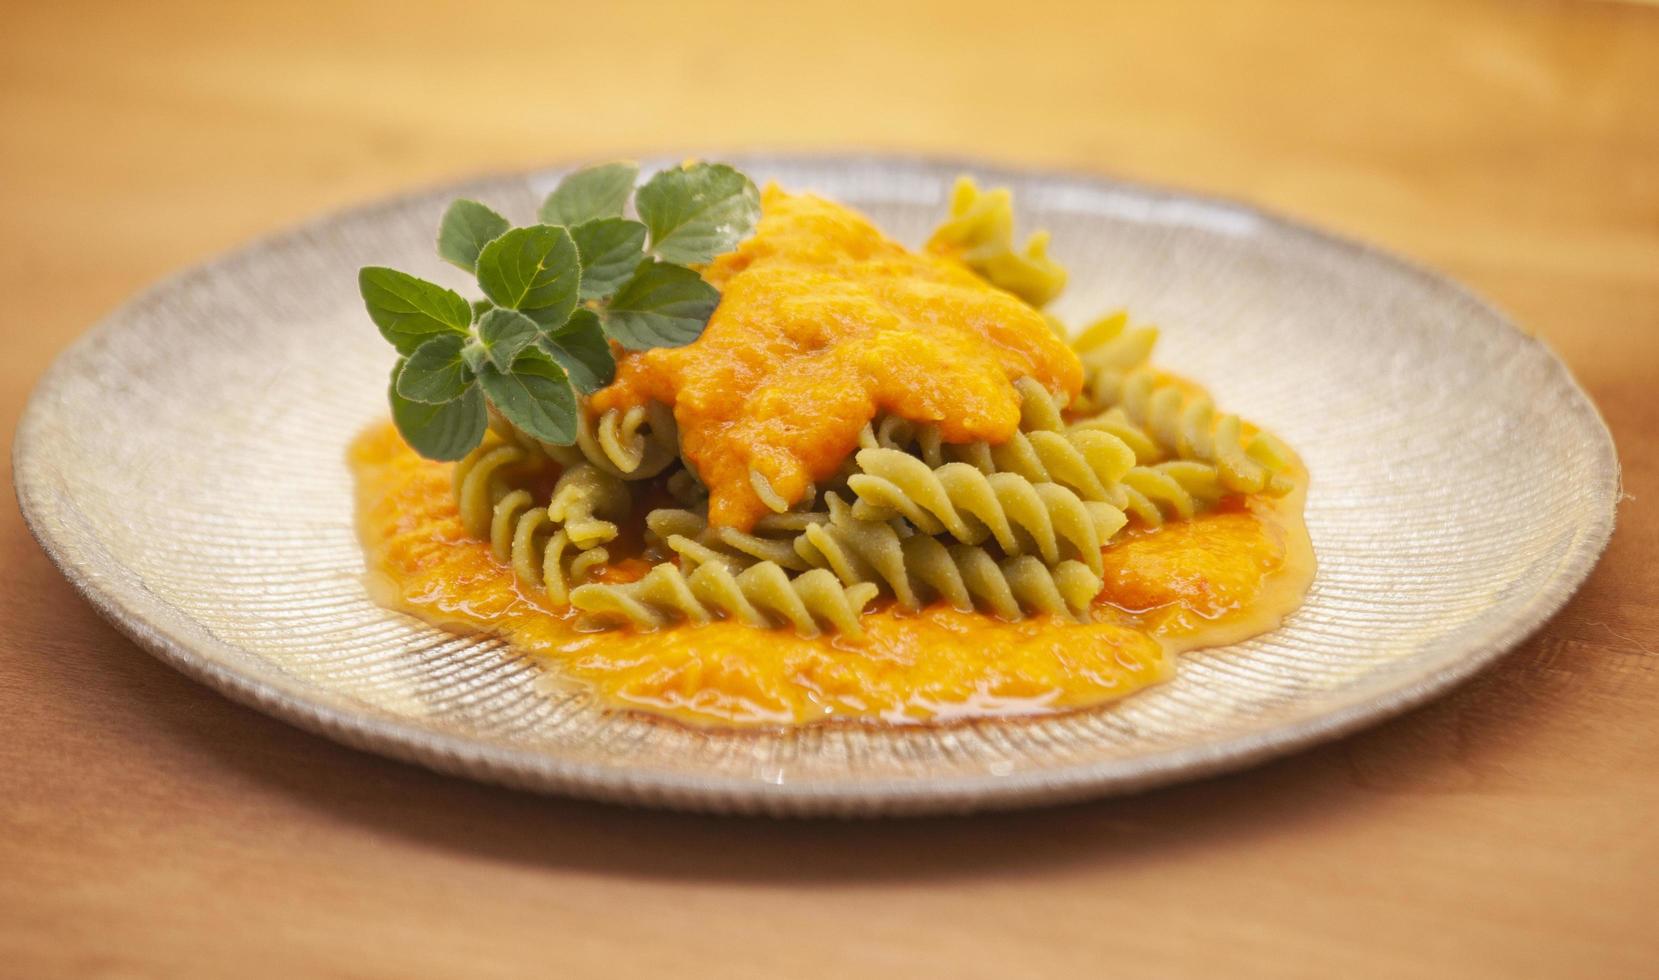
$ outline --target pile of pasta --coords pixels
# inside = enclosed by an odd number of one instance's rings
[[[1286,494],[1287,451],[1270,435],[1217,408],[1205,391],[1148,363],[1158,333],[1119,312],[1090,326],[1071,342],[1084,368],[1084,391],[1067,405],[1031,377],[1011,380],[1021,405],[1019,430],[1003,444],[944,442],[935,426],[885,414],[871,420],[839,472],[790,506],[753,472],[754,490],[772,511],[747,531],[709,524],[706,490],[682,457],[672,411],[660,404],[583,414],[577,438],[570,447],[541,443],[495,417],[483,444],[454,467],[454,492],[464,528],[511,566],[521,585],[555,609],[574,609],[590,626],[654,629],[721,618],[813,636],[828,632],[859,636],[861,615],[881,598],[909,611],[940,602],[1009,620],[1040,614],[1084,622],[1102,588],[1102,550],[1133,525],[1151,529],[1214,507],[1229,494]],[[1047,237],[1035,236],[1022,251],[1012,240],[1012,207],[1006,191],[983,192],[964,179],[930,247],[950,251],[984,279],[1040,308],[1060,290],[1066,275],[1046,254]]]

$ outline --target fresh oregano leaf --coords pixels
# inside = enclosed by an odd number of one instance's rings
[[[474,271],[487,298],[469,303],[453,291],[394,270],[369,266],[360,272],[360,288],[372,318],[401,355],[388,392],[398,429],[420,453],[437,459],[455,459],[480,443],[491,406],[524,430],[545,442],[570,444],[576,432],[576,389],[588,394],[611,382],[616,372],[612,340],[632,349],[683,345],[700,336],[720,294],[681,262],[706,262],[750,233],[758,217],[758,195],[752,182],[728,166],[696,164],[658,174],[640,193],[641,224],[621,217],[638,175],[635,164],[607,164],[567,176],[542,207],[544,225],[515,229],[490,208],[468,199],[451,204],[440,227],[438,245],[442,258]],[[647,256],[642,246],[648,240],[656,256]]]
[[[509,371],[503,372],[493,364],[487,362],[479,374],[479,380],[491,404],[511,423],[522,431],[543,442],[568,446],[576,439],[576,405],[574,393],[563,369],[549,355],[532,346],[521,352]]]
[[[360,292],[370,315],[384,337],[404,356],[408,356],[432,337],[446,333],[467,333],[471,320],[471,310],[466,300],[451,290],[396,270],[380,267],[363,267],[359,274]]]
[[[430,405],[444,404],[460,397],[473,380],[473,374],[462,358],[462,349],[469,342],[466,337],[456,334],[443,334],[429,340],[408,357],[397,379],[397,393],[409,400]]]
[[[437,250],[440,257],[469,272],[475,272],[479,254],[484,246],[510,229],[510,222],[484,204],[468,199],[457,199],[448,208],[442,218],[437,240]]]
[[[617,292],[604,311],[603,323],[606,334],[626,348],[634,350],[685,345],[698,338],[721,295],[694,271],[682,266],[647,259]]]
[[[620,216],[637,179],[638,165],[630,162],[616,162],[584,168],[565,176],[545,200],[539,212],[539,218],[544,224],[572,227],[596,219]]]
[[[584,394],[591,393],[611,382],[615,372],[615,361],[596,313],[592,309],[578,308],[565,325],[544,335],[537,346],[554,359],[566,372],[572,385]]]
[[[728,251],[751,232],[760,214],[759,192],[750,179],[726,164],[696,164],[657,172],[638,190],[634,207],[650,231],[650,251],[664,261],[682,264],[704,264],[720,253]]]
[[[581,278],[581,267],[576,245],[566,228],[547,225],[537,225],[511,230],[487,244],[479,255],[477,271],[478,281],[485,294],[499,307],[521,311],[546,328],[563,325],[577,305]]]
[[[539,325],[521,312],[497,308],[485,313],[478,323],[479,341],[490,363],[500,370],[509,370],[514,361],[521,351],[536,340],[542,331]]]
[[[398,391],[399,378],[406,365],[401,359],[394,368],[388,392],[394,423],[403,439],[423,457],[442,461],[457,460],[463,457],[482,441],[487,422],[485,399],[477,384],[469,385],[460,397],[446,403],[435,405],[423,404],[403,397]]]
[[[585,300],[602,298],[614,292],[632,273],[643,258],[646,229],[642,223],[621,218],[603,218],[586,221],[569,229],[577,247],[582,267],[580,297]]]

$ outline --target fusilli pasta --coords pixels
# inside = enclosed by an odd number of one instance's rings
[[[1002,472],[1014,473],[1034,483],[1061,483],[1086,500],[1109,503],[1121,509],[1125,499],[1117,484],[1125,473],[1139,461],[1139,452],[1112,429],[1083,425],[1067,427],[1055,398],[1030,378],[1014,382],[1022,397],[1022,426],[1008,441],[994,446],[985,442],[951,445],[942,444],[936,427],[911,423],[888,415],[873,427],[867,427],[860,444],[864,448],[880,448],[912,453],[935,469],[951,461],[968,463],[987,475]]]
[[[1231,492],[1281,495],[1290,489],[1290,483],[1275,471],[1282,466],[1282,455],[1264,439],[1245,439],[1241,418],[1231,413],[1218,413],[1209,395],[1187,389],[1150,368],[1143,367],[1130,372],[1122,381],[1121,408],[1130,420],[1144,427],[1164,450],[1181,459],[1213,463],[1219,471],[1222,485]]]
[[[559,527],[548,517],[547,508],[535,505],[528,491],[520,489],[511,492],[496,505],[491,534],[492,548],[498,559],[510,564],[517,578],[529,588],[541,591],[556,609],[569,605],[570,588],[607,563],[610,556],[603,546],[575,547],[566,529]]]
[[[927,244],[930,251],[955,256],[982,278],[1040,308],[1062,291],[1067,277],[1065,269],[1046,254],[1050,236],[1043,230],[1032,235],[1022,253],[1014,245],[1012,196],[1005,187],[983,192],[972,179],[964,176],[957,180],[951,197],[949,218],[938,226]]]
[[[849,487],[858,498],[853,516],[866,520],[884,520],[899,515],[925,535],[948,535],[965,544],[978,544],[990,537],[1009,556],[1035,552],[1050,566],[1060,562],[1062,543],[1094,572],[1101,570],[1100,548],[1127,522],[1124,512],[1104,502],[1082,500],[1076,493],[1054,482],[1036,483],[1015,473],[987,474],[967,463],[949,463],[933,469],[920,459],[897,451],[877,448],[858,451],[856,456],[861,472],[849,478]]]
[[[1029,554],[996,561],[987,549],[967,544],[946,545],[926,534],[900,535],[893,522],[856,519],[840,498],[831,495],[828,521],[811,525],[795,540],[796,551],[812,565],[830,569],[843,582],[851,586],[873,582],[892,594],[902,607],[916,611],[928,602],[940,600],[964,611],[982,607],[1005,619],[1020,619],[1024,613],[1047,613],[1082,620],[1102,585],[1101,577],[1082,562],[1070,559],[1047,565]]]
[[[1119,311],[1102,318],[1084,330],[1072,343],[1084,367],[1085,383],[1080,408],[1087,412],[1098,412],[1109,408],[1121,401],[1121,391],[1124,375],[1146,362],[1158,338],[1157,327],[1130,328],[1127,313]]]
[[[547,509],[548,519],[564,528],[573,544],[580,548],[587,548],[614,540],[620,531],[615,521],[625,520],[631,509],[631,492],[623,481],[586,462],[567,467],[555,485]]]
[[[807,524],[828,519],[821,513],[791,512],[762,519],[750,533],[730,528],[711,528],[702,514],[686,510],[665,508],[652,511],[646,518],[648,534],[668,551],[678,555],[682,564],[688,567],[712,561],[742,565],[760,561],[771,561],[789,570],[804,572],[808,567],[793,550],[791,541]]]
[[[487,437],[481,444],[456,464],[453,473],[454,494],[464,530],[472,537],[486,539],[490,537],[495,504],[514,488],[506,478],[531,457],[521,446]]]
[[[578,424],[575,442],[568,446],[537,443],[546,454],[566,466],[586,461],[606,474],[626,480],[641,480],[657,476],[679,459],[678,436],[671,409],[654,401],[649,406],[607,410],[595,418],[582,407],[577,413]]]
[[[824,625],[855,638],[863,632],[858,620],[863,608],[880,590],[870,583],[846,586],[831,572],[816,568],[792,577],[775,562],[760,562],[735,573],[722,561],[707,561],[687,574],[676,564],[657,564],[638,582],[581,585],[571,592],[571,604],[598,622],[622,622],[640,629],[656,629],[681,620],[703,625],[716,617],[735,619],[760,628],[789,624],[802,636],[819,636]]]

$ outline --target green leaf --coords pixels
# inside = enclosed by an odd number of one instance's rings
[[[637,191],[635,204],[640,216],[649,229],[652,253],[665,261],[683,264],[701,264],[732,248],[752,231],[760,213],[759,193],[752,181],[740,172],[725,164],[694,164],[687,167],[659,171]]]
[[[572,384],[582,393],[591,393],[611,382],[615,373],[615,361],[597,315],[591,309],[579,308],[564,326],[544,335],[537,346],[564,368]]]
[[[510,223],[500,215],[481,203],[467,199],[456,199],[446,211],[441,221],[437,241],[437,250],[440,257],[469,272],[475,272],[479,254],[484,246],[510,229]]]
[[[469,385],[458,399],[439,405],[427,405],[407,399],[398,393],[398,384],[406,363],[401,359],[394,368],[388,392],[394,422],[402,438],[421,455],[427,458],[444,461],[461,459],[482,441],[487,422],[485,400],[477,384]]]
[[[620,216],[637,179],[638,165],[630,162],[617,162],[584,168],[565,176],[545,200],[539,212],[539,218],[544,224],[572,227],[591,220]]]
[[[496,308],[493,303],[486,299],[478,299],[471,302],[472,319],[475,324],[486,312]]]
[[[580,294],[582,299],[599,299],[615,291],[632,273],[642,259],[646,233],[646,227],[638,222],[620,218],[604,218],[585,222],[569,229],[578,249],[582,267]]]
[[[429,339],[444,333],[466,333],[471,321],[471,311],[466,300],[451,290],[395,270],[381,267],[363,267],[359,274],[360,292],[370,315],[384,337],[396,347],[400,354],[408,356]]]
[[[481,318],[478,325],[479,338],[490,363],[500,370],[509,370],[518,354],[537,339],[541,332],[539,325],[524,314],[512,310],[492,309]]]
[[[563,369],[546,353],[532,347],[522,351],[508,372],[501,371],[492,364],[485,364],[479,376],[480,382],[492,405],[517,428],[543,442],[564,445],[574,443],[576,432],[576,403],[574,393]]]
[[[397,393],[410,401],[431,405],[444,404],[460,397],[473,380],[473,373],[462,360],[462,349],[468,342],[468,338],[455,334],[444,334],[429,340],[408,357],[397,379]]]
[[[626,348],[634,350],[685,345],[698,338],[721,295],[695,272],[682,266],[648,259],[618,291],[605,310],[603,322],[606,333]]]
[[[497,306],[522,311],[545,327],[562,326],[577,305],[582,269],[575,243],[565,228],[546,225],[536,225],[511,230],[487,244],[479,255],[477,273],[479,283],[485,293]]]

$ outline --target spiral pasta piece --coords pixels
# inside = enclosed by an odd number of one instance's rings
[[[1016,556],[996,564],[984,550],[959,545],[952,549],[952,557],[962,569],[969,588],[987,604],[995,614],[1005,619],[1018,620],[1023,612],[1040,613],[1083,620],[1094,597],[1100,592],[1103,582],[1100,574],[1075,561],[1065,561],[1051,567],[1030,556]]]
[[[1017,433],[1006,442],[998,445],[975,444],[962,451],[961,456],[984,473],[1013,473],[1033,482],[1050,482],[1065,485],[1086,500],[1106,502],[1121,507],[1122,494],[1117,487],[1122,478],[1138,461],[1134,450],[1110,432],[1096,429],[1082,429],[1074,431]]]
[[[528,490],[518,489],[507,494],[494,506],[489,538],[497,560],[509,563],[518,580],[531,589],[541,591],[556,609],[568,606],[571,583],[579,583],[609,560],[607,549],[596,546],[576,548],[566,530],[549,519],[547,507],[536,506]]]
[[[1025,432],[1042,431],[1058,431],[1064,428],[1062,413],[1063,406],[1057,397],[1034,378],[1028,376],[1015,379],[1013,385],[1020,398],[1020,430]]]
[[[809,567],[793,549],[792,540],[806,525],[828,519],[822,512],[793,512],[761,518],[750,533],[734,529],[710,527],[702,514],[688,510],[661,508],[651,511],[646,518],[648,537],[679,557],[682,565],[689,568],[712,561],[743,566],[769,560],[791,571],[804,571]]]
[[[546,508],[537,506],[530,492],[521,488],[507,493],[493,506],[488,537],[493,554],[500,561],[509,561],[512,557],[513,543],[517,528],[526,516],[534,512],[540,516],[533,521],[531,526],[537,526],[546,521]]]
[[[631,510],[632,500],[631,492],[623,481],[585,462],[568,467],[555,484],[547,510],[548,518],[564,528],[573,544],[580,548],[589,548],[615,539],[620,531],[616,522],[625,519]]]
[[[678,434],[671,410],[656,401],[646,405],[605,411],[596,418],[588,412],[584,403],[578,410],[576,440],[570,445],[537,443],[546,454],[568,467],[585,461],[608,475],[627,480],[640,480],[657,476],[680,458]]]
[[[672,471],[666,481],[666,488],[671,496],[684,507],[705,507],[709,496],[707,489],[689,468],[682,466]]]
[[[571,604],[571,591],[590,575],[606,565],[610,556],[604,547],[577,549],[572,546],[565,531],[561,530],[553,534],[542,551],[541,582],[545,595],[556,608],[565,608]]]
[[[1079,420],[1068,427],[1067,433],[1098,431],[1111,435],[1130,449],[1138,463],[1149,464],[1158,462],[1164,458],[1164,453],[1155,440],[1143,429],[1134,423],[1120,407],[1113,407],[1099,414]]]
[[[972,608],[972,600],[942,543],[926,535],[901,536],[891,522],[853,519],[850,507],[837,496],[829,496],[829,521],[806,528],[794,542],[795,551],[812,566],[830,568],[844,584],[876,583],[892,593],[903,607],[913,610],[921,609],[925,598],[943,598],[953,606],[964,611]]]
[[[1148,467],[1138,466],[1125,475],[1123,484],[1127,497],[1125,510],[1149,527],[1159,527],[1169,519],[1189,519],[1200,510],[1213,507],[1222,494],[1219,471],[1213,465],[1187,460],[1175,460]]]
[[[1117,486],[1125,472],[1141,461],[1135,449],[1108,429],[1082,426],[1062,431],[1016,432],[1007,442],[996,445],[979,442],[942,447],[922,441],[913,454],[934,470],[950,462],[963,462],[985,474],[1012,473],[1034,483],[1060,483],[1086,499],[1122,507],[1122,492]]]
[[[885,414],[866,424],[860,434],[859,441],[860,448],[884,448],[905,451],[915,444],[922,429],[927,427],[895,415]]]
[[[829,521],[809,526],[795,542],[796,550],[812,565],[831,570],[842,583],[852,586],[872,583],[891,593],[904,609],[918,610],[931,601],[943,601],[962,611],[985,608],[1002,618],[1016,620],[1028,613],[1045,613],[1083,620],[1103,585],[1101,576],[1082,562],[1068,559],[1050,567],[1029,554],[996,561],[985,548],[962,544],[948,546],[935,538],[919,534],[902,537],[891,523],[855,519],[843,502],[831,496]]]
[[[1085,375],[1083,398],[1084,407],[1099,410],[1111,407],[1120,401],[1124,379],[1128,373],[1146,362],[1158,338],[1157,327],[1129,328],[1127,312],[1118,311],[1097,321],[1081,333],[1072,345],[1083,364]]]
[[[1014,246],[1012,197],[1006,187],[984,192],[970,177],[960,177],[953,188],[949,218],[938,226],[926,245],[929,251],[956,257],[982,278],[1040,308],[1061,292],[1067,279],[1065,269],[1047,255],[1048,232],[1033,233],[1022,253]]]
[[[948,446],[944,444],[937,426],[929,423],[917,423],[895,415],[883,415],[864,427],[859,438],[859,449],[875,448],[892,449],[917,455],[931,466],[936,467],[960,457],[963,446]],[[836,481],[843,486],[846,478],[856,471],[856,462]]]
[[[936,426],[916,423],[894,416],[885,416],[866,428],[860,438],[860,448],[879,448],[911,453],[935,469],[951,461],[967,462],[987,474],[1010,471],[1034,482],[1057,482],[1072,489],[1086,500],[1107,502],[1121,508],[1124,494],[1114,486],[1127,470],[1141,460],[1139,451],[1117,435],[1114,429],[1097,426],[1066,427],[1059,400],[1036,380],[1026,377],[1013,382],[1021,400],[1021,427],[1008,441],[994,446],[984,442],[950,445],[942,444]]]
[[[934,470],[949,460],[966,462],[988,475],[1003,472],[1014,473],[1034,483],[1060,483],[1086,500],[1108,503],[1120,509],[1124,503],[1123,491],[1117,486],[1123,475],[1139,461],[1137,451],[1110,430],[1096,427],[1066,427],[1057,399],[1033,379],[1021,379],[1015,382],[1022,399],[1021,426],[1008,441],[995,445],[980,442],[940,447],[933,427],[917,428],[917,455]],[[904,449],[907,444],[893,439],[885,447],[879,433],[866,448]]]
[[[866,449],[856,455],[862,472],[849,479],[849,486],[858,499],[852,513],[861,519],[880,520],[893,515],[901,516],[926,535],[948,535],[962,543],[975,545],[991,537],[1008,556],[1036,552],[1049,567],[1060,562],[1062,544],[1096,574],[1101,570],[1100,548],[1127,522],[1123,511],[1102,501],[1085,501],[1073,491],[1054,482],[1037,483],[1015,473],[986,473],[966,463],[951,463],[934,469],[918,458],[892,450]]]
[[[1241,418],[1229,413],[1218,413],[1209,395],[1189,390],[1149,368],[1139,368],[1124,377],[1120,406],[1130,420],[1144,427],[1165,450],[1182,459],[1213,463],[1219,471],[1222,485],[1231,492],[1282,495],[1290,490],[1290,482],[1276,471],[1283,466],[1283,453],[1265,439],[1245,439]]]
[[[523,448],[513,443],[487,439],[455,464],[452,476],[454,495],[464,530],[472,537],[483,539],[490,537],[493,514],[497,502],[514,489],[505,476],[531,457]]]
[[[792,577],[778,564],[764,561],[735,573],[725,564],[713,560],[686,574],[675,564],[658,564],[635,583],[581,585],[571,592],[571,604],[599,622],[622,622],[643,630],[654,630],[681,620],[703,625],[715,618],[732,618],[763,629],[787,623],[805,638],[821,635],[824,625],[855,638],[863,633],[858,618],[864,606],[878,594],[878,587],[868,583],[846,586],[826,569],[814,569]]]
[[[683,508],[654,508],[645,515],[646,538],[648,542],[660,544],[672,536],[697,537],[707,528],[706,518],[699,512]]]

